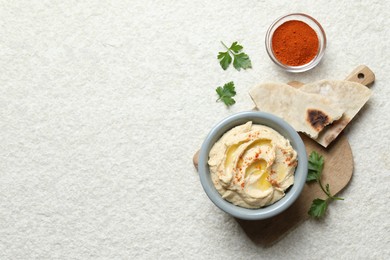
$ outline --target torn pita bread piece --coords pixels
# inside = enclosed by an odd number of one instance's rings
[[[327,98],[339,108],[345,111],[344,112],[343,116],[338,120],[324,128],[316,139],[316,141],[326,148],[342,131],[370,98],[372,91],[365,86],[356,82],[335,80],[323,80],[303,85],[298,89],[307,93],[319,94]]]
[[[303,132],[315,139],[324,127],[330,124],[341,117],[344,111],[338,107],[327,98],[317,94],[307,93],[286,84],[280,83],[266,83],[253,87],[249,92],[249,93],[257,108],[261,111],[272,113],[282,118],[294,127],[296,131]]]

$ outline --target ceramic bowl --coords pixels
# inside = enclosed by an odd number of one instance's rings
[[[298,198],[302,191],[306,180],[308,169],[307,157],[304,143],[296,131],[287,122],[276,116],[268,113],[249,111],[235,114],[226,118],[217,124],[209,133],[203,143],[199,155],[199,160],[198,169],[201,183],[205,192],[212,202],[219,208],[225,212],[237,218],[249,220],[258,220],[272,217],[284,211]],[[234,127],[245,123],[251,121],[255,124],[261,124],[272,128],[289,140],[292,146],[297,152],[298,164],[295,171],[295,175],[294,184],[288,188],[284,197],[278,201],[271,205],[257,209],[250,209],[237,206],[223,199],[214,186],[211,177],[208,164],[209,153],[214,143],[218,141],[222,135]]]

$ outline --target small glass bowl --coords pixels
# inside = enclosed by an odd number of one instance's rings
[[[280,67],[289,72],[293,72],[295,73],[307,71],[315,67],[319,63],[323,56],[325,51],[326,45],[326,37],[325,32],[319,22],[310,16],[302,13],[292,13],[279,18],[271,24],[266,34],[265,40],[266,48],[268,54],[272,61]],[[296,20],[301,21],[305,23],[311,27],[316,33],[319,41],[319,45],[318,49],[317,54],[310,62],[300,66],[292,66],[286,65],[280,62],[276,57],[273,52],[272,45],[272,38],[275,31],[279,26],[286,22],[292,20]]]

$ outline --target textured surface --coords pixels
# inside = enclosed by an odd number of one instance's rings
[[[388,259],[390,254],[390,223],[388,202],[390,197],[390,141],[389,34],[390,4],[386,1],[215,1],[111,1],[3,1],[0,7],[0,259],[53,259],[58,258],[101,259],[166,259],[287,258],[292,259],[335,258],[350,259],[363,258]],[[321,221],[308,220],[272,247],[264,248],[253,243],[245,234],[236,221],[216,208],[203,192],[191,158],[212,126],[227,115],[254,107],[247,92],[252,85],[271,80],[285,82],[296,80],[307,82],[325,78],[342,79],[358,64],[367,64],[377,75],[372,98],[346,131],[354,154],[355,170],[351,184],[340,194],[346,201],[332,203],[325,219]],[[264,38],[267,27],[277,16],[296,11],[310,14],[321,22],[327,34],[329,43],[323,62],[314,70],[297,75],[282,72],[271,63],[264,49]],[[221,48],[220,39],[228,43],[238,39],[252,59],[253,69],[248,71],[222,71],[215,57]],[[237,87],[237,103],[229,110],[215,100],[214,88],[233,79]]]

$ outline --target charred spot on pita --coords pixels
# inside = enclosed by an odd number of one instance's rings
[[[315,109],[308,109],[307,112],[307,117],[306,119],[309,124],[317,131],[319,132],[320,131],[327,125],[331,122],[331,121],[328,115],[323,112],[323,111]]]

